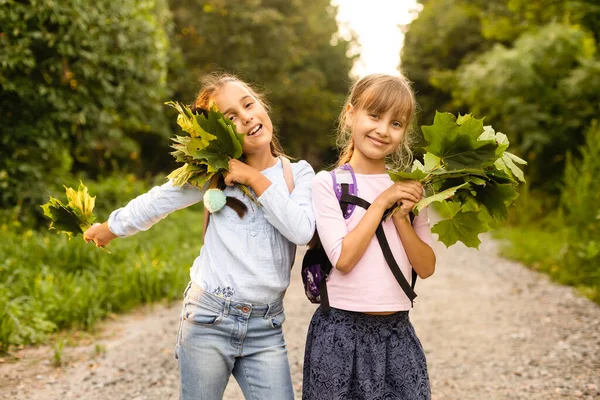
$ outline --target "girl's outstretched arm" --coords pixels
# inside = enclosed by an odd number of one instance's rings
[[[172,212],[186,207],[201,201],[204,191],[196,187],[187,184],[181,187],[175,186],[170,181],[160,186],[156,186],[146,193],[141,195],[130,201],[127,205],[112,212],[107,222],[92,227],[84,233],[84,239],[87,243],[90,239],[100,246],[108,244],[113,238],[130,236],[140,231],[145,231]]]

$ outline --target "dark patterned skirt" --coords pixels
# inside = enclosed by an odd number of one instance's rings
[[[378,316],[341,310],[332,308],[327,316],[318,308],[313,316],[308,332],[305,352],[303,376],[303,400],[380,400],[384,399],[405,400],[429,400],[431,396],[426,361],[423,349],[408,316],[408,311],[400,312],[386,316]]]

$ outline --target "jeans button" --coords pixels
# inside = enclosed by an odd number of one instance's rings
[[[242,312],[247,313],[250,311],[250,307],[248,306],[243,306],[242,308]]]

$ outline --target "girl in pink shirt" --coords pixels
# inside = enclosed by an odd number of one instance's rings
[[[355,205],[351,213],[341,210],[331,172],[321,171],[313,180],[313,205],[319,238],[333,266],[327,282],[330,310],[325,313],[320,306],[316,311],[309,327],[304,363],[303,400],[329,399],[388,399],[421,400],[431,398],[425,355],[407,315],[412,304],[391,271],[375,233],[381,223],[392,254],[406,280],[410,282],[412,268],[422,279],[431,276],[435,268],[435,255],[431,247],[432,241],[427,210],[421,211],[411,224],[409,213],[422,196],[423,188],[417,181],[393,182],[386,172],[386,161],[391,158],[397,164],[408,166],[411,162],[410,144],[412,133],[410,128],[415,112],[414,95],[405,77],[375,74],[364,77],[353,85],[340,117],[339,134],[342,150],[338,164],[354,175],[358,196],[370,203],[368,210]],[[391,218],[382,221],[385,211],[399,204],[401,205]]]

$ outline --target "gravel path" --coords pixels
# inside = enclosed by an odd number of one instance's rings
[[[439,259],[434,277],[417,283],[418,300],[410,316],[426,351],[434,400],[558,399],[600,399],[600,307],[574,293],[573,289],[553,284],[544,276],[496,256],[496,243],[486,237],[478,252],[458,244],[446,250],[439,242],[435,247]],[[26,349],[16,352],[22,359],[17,363],[0,360],[0,399],[22,400],[27,399],[61,400],[74,399],[107,400],[178,399],[178,374],[173,349],[181,304],[169,307],[156,305],[102,324],[101,331],[84,345],[66,348],[63,353],[64,366],[60,368],[52,367],[53,348],[45,347]],[[300,400],[303,352],[306,330],[315,306],[304,297],[297,263],[285,302],[287,318],[284,328],[297,395]],[[233,379],[224,396],[229,400],[244,398]]]

